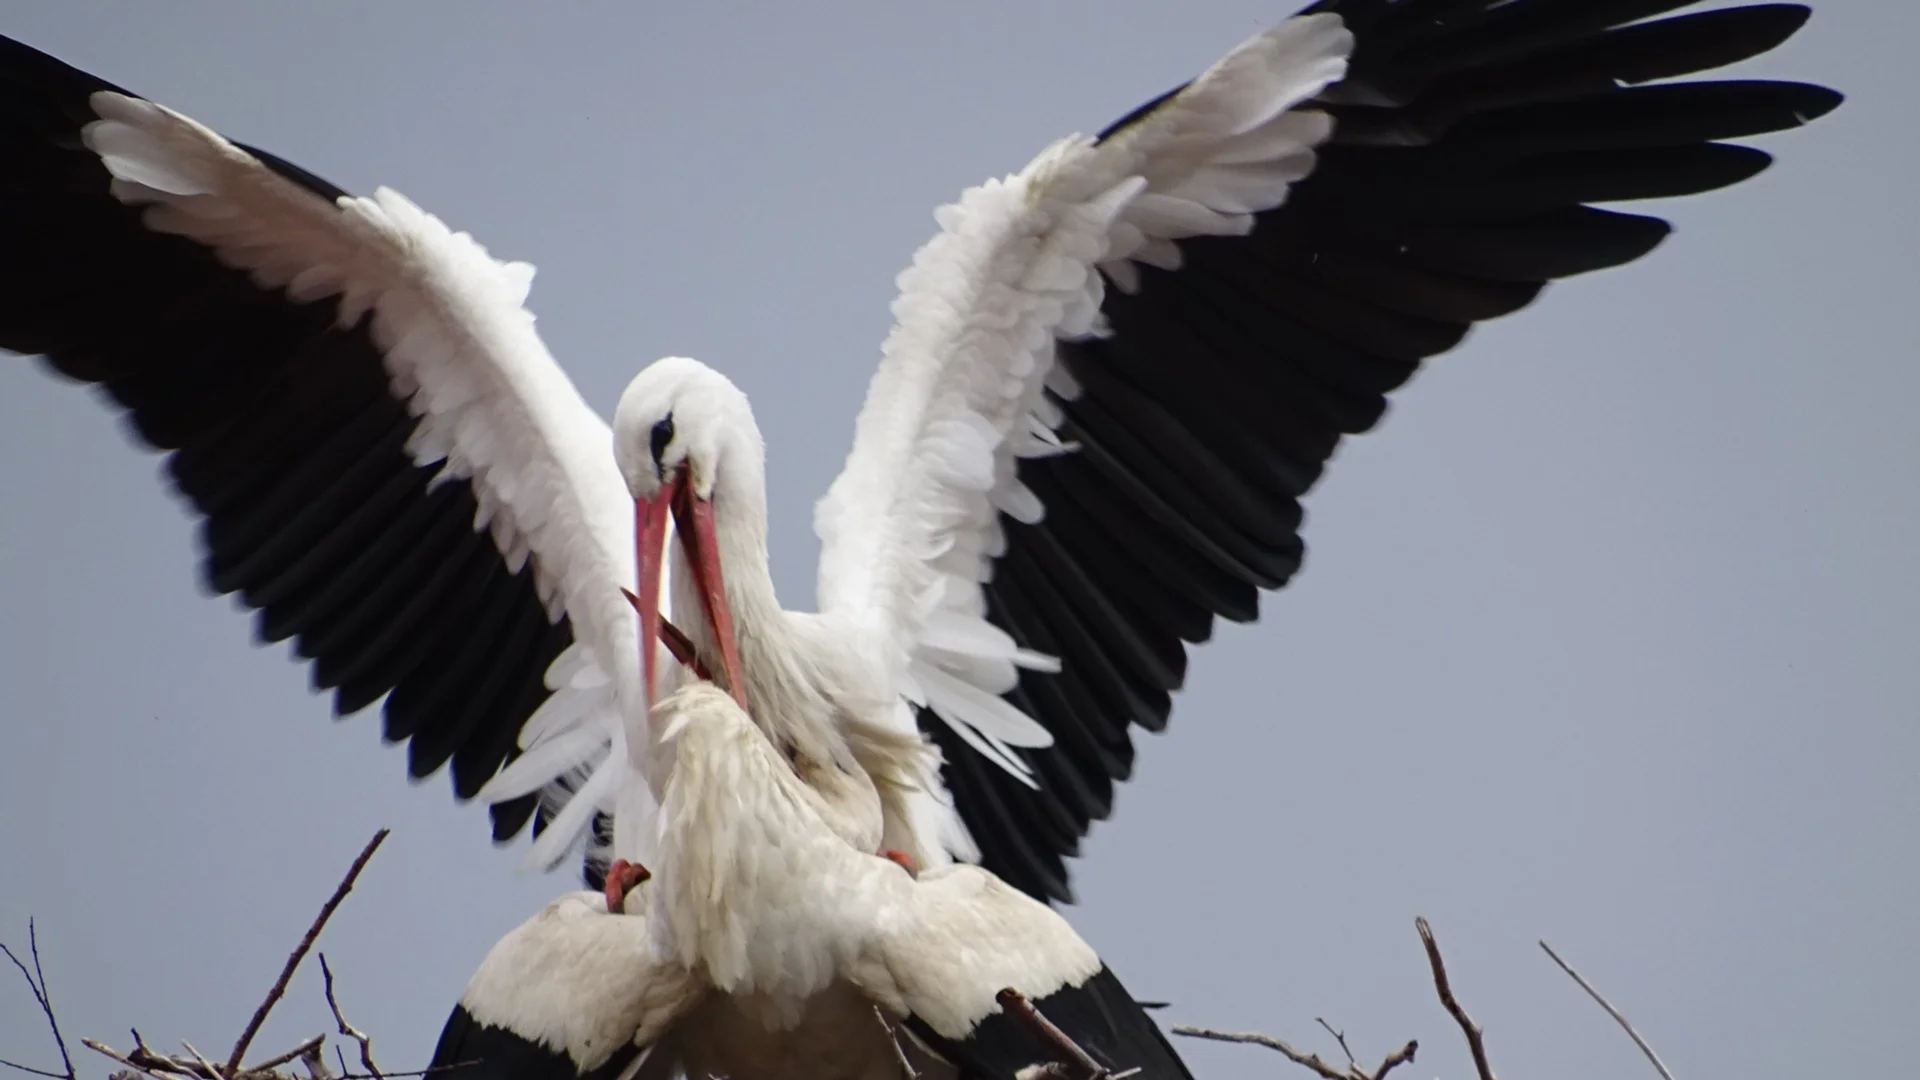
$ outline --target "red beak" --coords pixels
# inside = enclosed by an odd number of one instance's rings
[[[678,470],[667,478],[652,498],[635,501],[639,597],[633,598],[639,617],[643,669],[648,708],[656,698],[657,640],[677,644],[660,617],[659,601],[665,550],[666,516],[672,510],[678,538],[685,550],[700,593],[711,640],[718,644],[727,688],[743,710],[747,709],[743,675],[730,609],[727,602],[710,500],[695,496]],[[706,678],[706,666],[693,657],[696,672]]]

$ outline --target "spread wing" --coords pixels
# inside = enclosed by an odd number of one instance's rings
[[[1767,52],[1801,26],[1805,7],[1768,4],[1673,16],[1684,0],[1324,0],[1101,134],[1056,144],[1019,174],[971,191],[938,215],[941,231],[902,277],[895,319],[845,470],[818,507],[821,604],[861,630],[946,756],[942,775],[983,864],[1035,896],[1070,900],[1065,860],[1133,767],[1132,727],[1161,731],[1185,674],[1187,646],[1207,640],[1215,619],[1254,620],[1261,591],[1282,587],[1301,564],[1301,502],[1344,436],[1369,430],[1422,360],[1455,347],[1475,323],[1527,307],[1548,281],[1627,263],[1649,252],[1669,231],[1665,221],[1589,205],[1705,192],[1754,176],[1769,156],[1724,141],[1794,127],[1835,108],[1840,96],[1820,87],[1781,82],[1664,82]]]
[[[585,404],[543,346],[523,305],[533,268],[501,261],[391,190],[359,199],[272,155],[232,144],[204,127],[9,39],[0,42],[0,349],[43,356],[58,373],[102,387],[124,409],[139,441],[165,453],[172,482],[200,514],[204,582],[253,608],[260,642],[289,640],[341,716],[383,701],[385,738],[408,743],[408,772],[422,778],[449,764],[456,797],[472,798],[514,758],[544,767],[540,785],[501,776],[490,791],[495,839],[510,839],[533,819],[538,859],[556,859],[615,794],[620,686],[637,686],[636,624],[619,591],[631,576],[631,526],[606,424]],[[550,781],[557,758],[574,768]]]

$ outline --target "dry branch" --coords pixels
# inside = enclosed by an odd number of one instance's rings
[[[1022,1022],[1042,1042],[1058,1052],[1065,1060],[1053,1068],[1041,1067],[1039,1074],[1065,1077],[1069,1080],[1110,1080],[1114,1075],[1035,1008],[1025,996],[1013,988],[1005,988],[996,995],[997,1000],[1008,1014]],[[1071,1066],[1077,1073],[1069,1072],[1058,1065]]]
[[[1630,1022],[1580,974],[1554,951],[1545,941],[1541,940],[1537,943],[1557,965],[1564,971],[1616,1021],[1630,1037],[1665,1080],[1674,1080],[1674,1077],[1651,1047],[1640,1035]]]
[[[0,951],[19,971],[27,984],[46,1020],[61,1057],[65,1072],[59,1073],[38,1069],[0,1058],[0,1064],[28,1074],[60,1080],[78,1080],[51,1001],[37,943],[37,927],[34,920],[29,918],[29,952],[34,964],[31,972],[10,947],[0,942]]]
[[[1177,1026],[1170,1029],[1177,1035],[1216,1041],[1263,1046],[1312,1071],[1323,1080],[1382,1080],[1394,1068],[1414,1060],[1419,1044],[1412,1040],[1386,1057],[1378,1068],[1369,1073],[1358,1064],[1343,1031],[1336,1029],[1323,1018],[1316,1017],[1316,1022],[1332,1036],[1347,1059],[1347,1068],[1337,1068],[1316,1054],[1301,1052],[1280,1038],[1253,1032],[1227,1032],[1196,1026]],[[1487,1058],[1481,1028],[1475,1023],[1454,994],[1441,952],[1428,922],[1423,918],[1416,918],[1416,926],[1428,959],[1436,992],[1443,1006],[1460,1026],[1472,1054],[1479,1080],[1496,1080]]]
[[[1394,1067],[1413,1061],[1418,1047],[1417,1041],[1412,1041],[1387,1056],[1379,1067],[1371,1072],[1362,1069],[1349,1053],[1349,1066],[1344,1070],[1334,1067],[1316,1054],[1302,1053],[1281,1039],[1260,1033],[1246,1032],[1227,1032],[1201,1027],[1181,1025],[1171,1029],[1177,1035],[1214,1041],[1262,1046],[1276,1051],[1295,1063],[1310,1069],[1325,1080],[1382,1080]],[[1344,1050],[1346,1042],[1336,1035]]]
[[[389,833],[390,829],[382,828],[366,844],[287,960],[278,978],[258,1007],[230,1053],[224,1072],[228,1076],[238,1076],[244,1054],[273,1007],[283,995],[294,972],[333,913],[351,890],[359,874]]]
[[[320,953],[318,957],[324,980],[325,996],[333,1016],[337,1023],[339,1033],[355,1040],[359,1047],[361,1063],[368,1073],[379,1080],[386,1080],[373,1060],[371,1053],[370,1038],[347,1021],[341,1010],[336,997],[334,979],[324,953]],[[348,1072],[343,1063],[342,1072]]]
[[[94,1039],[81,1039],[82,1045],[125,1067],[111,1075],[111,1080],[396,1080],[460,1068],[473,1062],[464,1062],[409,1072],[384,1072],[372,1060],[370,1039],[347,1021],[340,1009],[331,969],[321,960],[326,999],[342,1035],[356,1039],[365,1072],[355,1072],[343,1066],[337,1075],[324,1064],[325,1035],[316,1035],[290,1049],[244,1069],[238,1064],[275,1003],[284,995],[293,974],[390,830],[381,829],[363,847],[284,965],[280,975],[254,1013],[226,1064],[214,1063],[189,1042],[181,1042],[186,1054],[165,1054],[150,1047],[136,1028],[132,1031],[133,1049],[124,1053]],[[29,920],[31,968],[7,946],[0,943],[0,950],[18,969],[47,1020],[67,1070],[64,1074],[35,1068],[0,1059],[0,1066],[53,1080],[78,1080],[50,999],[38,949],[36,926]],[[303,1078],[283,1069],[295,1061],[301,1062],[307,1075]]]
[[[94,1039],[81,1039],[82,1045],[126,1067],[109,1080],[398,1080],[462,1068],[475,1062],[463,1062],[406,1072],[384,1072],[373,1060],[370,1037],[347,1020],[339,1004],[333,971],[323,953],[319,959],[326,1000],[340,1036],[355,1040],[364,1072],[353,1072],[337,1047],[341,1071],[336,1075],[325,1063],[326,1035],[318,1035],[245,1069],[238,1064],[274,1006],[283,997],[294,973],[390,831],[382,828],[360,851],[291,954],[224,1064],[215,1064],[184,1040],[185,1056],[160,1053],[148,1046],[136,1028],[133,1032],[134,1049],[124,1054]],[[1267,1047],[1315,1073],[1322,1080],[1384,1080],[1396,1067],[1413,1062],[1419,1043],[1410,1040],[1369,1072],[1358,1063],[1344,1032],[1318,1016],[1314,1020],[1336,1041],[1347,1062],[1343,1070],[1314,1053],[1302,1053],[1280,1038],[1253,1032],[1230,1032],[1186,1025],[1171,1027],[1172,1034],[1201,1039]],[[997,994],[1000,1004],[1053,1052],[1056,1060],[1030,1070],[1033,1076],[1065,1080],[1125,1080],[1138,1070],[1113,1072],[1101,1064],[1011,987]],[[59,1049],[65,1072],[40,1069],[0,1058],[0,1066],[49,1080],[78,1080],[47,988],[34,922],[29,920],[30,967],[2,942],[0,950],[26,981]],[[1465,1036],[1479,1080],[1496,1080],[1487,1056],[1482,1030],[1456,997],[1440,949],[1427,919],[1414,920],[1428,959],[1436,995]],[[1543,940],[1540,948],[1621,1026],[1665,1080],[1675,1078],[1627,1018]],[[919,1080],[895,1030],[876,1009],[875,1016],[892,1041],[904,1080]],[[305,1079],[282,1070],[297,1060],[304,1066]]]
[[[877,1005],[872,1009],[875,1019],[887,1036],[904,1080],[919,1080],[919,1074],[913,1066],[899,1037],[898,1031]]]
[[[1496,1080],[1485,1051],[1482,1030],[1461,1005],[1453,993],[1442,956],[1430,926],[1423,916],[1416,919],[1416,927],[1428,957],[1437,994],[1446,1009],[1459,1025],[1467,1041],[1480,1080]]]
[[[1343,1031],[1334,1029],[1323,1017],[1315,1017],[1316,1023],[1333,1036],[1340,1047],[1347,1060],[1349,1067],[1357,1067],[1357,1061],[1350,1048]]]

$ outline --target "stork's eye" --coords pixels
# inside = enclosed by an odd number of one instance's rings
[[[664,453],[674,436],[675,432],[672,414],[670,413],[652,426],[650,440],[652,458],[657,466],[661,464]]]

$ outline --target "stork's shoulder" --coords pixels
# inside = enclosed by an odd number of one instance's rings
[[[499,940],[483,960],[444,1028],[433,1064],[459,1068],[459,1080],[498,1080],[553,1075],[587,1077],[614,1076],[699,1002],[706,988],[692,972],[655,954],[645,914],[609,914],[601,892],[574,892],[559,897]],[[650,885],[642,885],[629,894],[626,912],[645,912]]]

